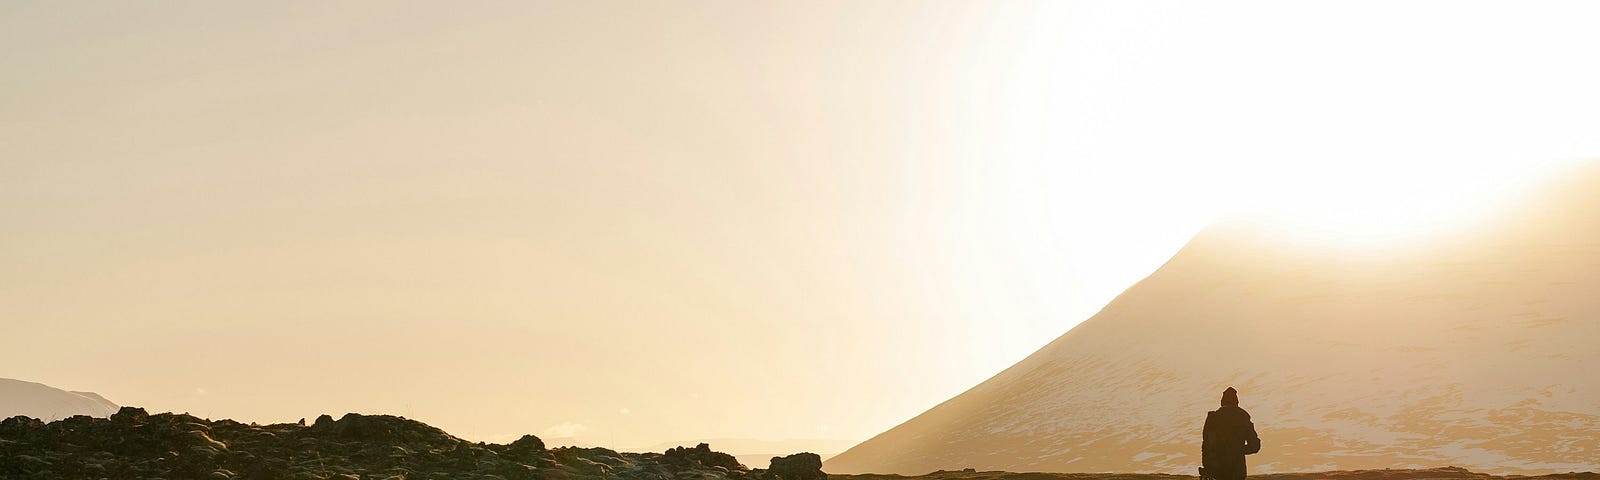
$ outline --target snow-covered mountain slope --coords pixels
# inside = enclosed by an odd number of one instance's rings
[[[0,418],[7,418],[20,415],[36,418],[47,422],[76,415],[86,415],[103,418],[108,417],[117,411],[119,406],[97,394],[89,392],[71,392],[37,383],[11,379],[0,378]]]
[[[1091,318],[1023,361],[966,392],[829,460],[825,471],[921,474],[940,469],[1081,472],[1195,472],[1204,413],[1216,407],[1223,388],[1237,385],[1244,408],[1251,412],[1265,447],[1249,459],[1252,473],[1455,466],[1496,473],[1587,472],[1600,464],[1600,169],[1551,187],[1479,229],[1404,246],[1356,248],[1321,245],[1250,226],[1221,225],[1202,233],[1159,270],[1129,289]]]

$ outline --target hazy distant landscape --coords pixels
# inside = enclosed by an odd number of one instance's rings
[[[0,417],[22,416],[51,421],[78,415],[104,418],[117,411],[119,405],[95,393],[67,391],[39,383],[7,378],[0,378]]]
[[[1113,0],[552,0],[395,2],[382,0],[173,1],[0,0],[0,480],[827,480],[1192,480],[1203,463],[1209,480],[1600,480],[1600,446],[1600,61],[1600,1],[1427,0],[1344,2]]]
[[[1378,480],[1498,478],[1444,465],[1505,474],[1548,474],[1595,469],[1600,383],[1578,373],[1600,363],[1600,296],[1600,224],[1600,163],[1535,189],[1478,236],[1435,241],[1425,248],[1343,252],[1294,243],[1256,226],[1223,224],[1204,232],[1153,275],[1135,285],[1091,319],[1017,365],[956,398],[829,460],[807,452],[804,468],[765,462],[819,442],[725,441],[749,454],[737,457],[710,449],[660,445],[644,453],[621,453],[602,447],[549,447],[532,435],[505,445],[468,442],[420,422],[382,415],[319,418],[307,424],[255,425],[122,408],[94,393],[66,391],[35,383],[0,378],[0,412],[12,417],[0,424],[0,473],[26,478],[193,475],[227,478],[331,478],[336,474],[405,475],[414,478],[811,478],[828,471],[841,479],[890,480],[896,473],[936,480],[1162,479],[1163,475],[1077,475],[1004,472],[1158,472],[1181,475],[1194,470],[1200,415],[1214,405],[1208,388],[1234,379],[1268,446],[1251,460],[1258,478]],[[1548,478],[1594,478],[1591,474]]]

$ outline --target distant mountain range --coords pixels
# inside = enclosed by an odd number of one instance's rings
[[[68,391],[38,383],[12,379],[0,378],[0,419],[21,415],[39,419],[47,422],[76,415],[87,415],[92,417],[105,418],[116,412],[120,406],[95,393]]]
[[[1361,249],[1325,245],[1249,224],[1222,224],[1201,233],[1159,270],[1127,290],[1098,313],[1021,362],[944,403],[827,461],[826,472],[915,474],[960,469],[1063,472],[1154,472],[1195,474],[1204,412],[1216,408],[1223,388],[1237,385],[1244,408],[1251,412],[1265,447],[1249,459],[1252,473],[1459,466],[1486,472],[1528,474],[1593,470],[1600,459],[1600,265],[1600,169],[1589,168],[1551,184],[1481,230],[1437,237],[1423,244]]]

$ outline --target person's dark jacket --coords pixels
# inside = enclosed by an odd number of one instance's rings
[[[1261,443],[1247,412],[1235,405],[1225,405],[1215,411],[1208,412],[1203,431],[1202,456],[1202,465],[1206,476],[1219,480],[1243,480],[1246,475],[1246,465],[1245,456],[1259,452]]]

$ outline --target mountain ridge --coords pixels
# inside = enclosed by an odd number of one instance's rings
[[[1443,233],[1426,243],[1392,248],[1338,248],[1271,234],[1249,225],[1226,223],[1201,232],[1155,272],[1126,289],[1099,312],[1023,360],[957,396],[827,461],[828,470],[838,472],[914,473],[971,468],[1016,471],[1102,471],[1188,473],[1198,464],[1198,427],[1224,387],[1236,384],[1266,443],[1262,454],[1251,457],[1253,473],[1345,468],[1423,467],[1444,463],[1512,474],[1579,470],[1600,463],[1600,450],[1585,441],[1600,425],[1600,383],[1572,375],[1600,365],[1600,357],[1588,346],[1600,341],[1600,303],[1588,293],[1600,288],[1600,230],[1594,226],[1600,194],[1600,168],[1590,165],[1505,208],[1494,230]]]

